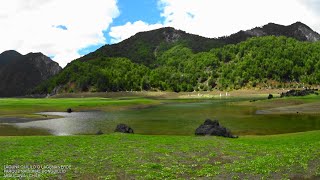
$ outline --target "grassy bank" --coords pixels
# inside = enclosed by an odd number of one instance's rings
[[[45,98],[41,99],[27,98],[0,98],[0,116],[5,116],[28,117],[38,117],[32,113],[35,113],[45,111],[66,111],[67,108],[71,108],[76,111],[89,110],[109,110],[107,111],[122,109],[132,106],[145,106],[158,104],[161,102],[150,99],[142,98],[124,98],[120,99],[102,98],[94,97],[96,98]]]
[[[134,135],[116,134],[97,136],[73,136],[57,137],[53,136],[45,137],[0,137],[0,144],[1,150],[0,159],[1,165],[71,165],[71,169],[65,174],[59,175],[46,175],[42,174],[41,178],[45,179],[49,177],[60,177],[64,179],[144,179],[196,179],[200,178],[205,179],[279,179],[294,178],[298,179],[307,178],[320,178],[320,130],[301,133],[258,137],[254,136],[247,136],[236,139],[228,139],[216,137],[170,136],[156,136]],[[0,168],[0,177],[4,175]]]
[[[162,103],[179,102],[188,102],[186,101],[194,102],[198,100],[210,99],[215,100],[223,99],[221,100],[229,99],[237,101],[251,99],[265,99],[270,93],[277,97],[282,90],[239,90],[237,91],[227,92],[228,96],[226,96],[226,92],[217,91],[205,92],[173,93],[175,92],[116,92],[100,93],[83,93],[61,94],[51,98],[0,98],[0,117],[14,117],[38,119],[43,119],[54,118],[35,114],[34,113],[46,111],[66,111],[67,108],[71,108],[76,111],[95,110],[109,111],[120,110],[131,108],[140,108],[147,107],[151,105],[158,105]],[[319,99],[320,97],[312,96],[306,97],[298,97],[297,100],[284,100],[285,102],[294,103],[299,100],[300,104],[313,102]],[[289,105],[287,104],[279,104],[269,100],[269,104],[263,103],[237,103],[240,105],[251,105],[263,107],[278,107],[281,105]]]

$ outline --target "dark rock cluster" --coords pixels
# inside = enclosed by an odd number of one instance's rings
[[[103,130],[99,130],[96,134],[96,135],[100,135],[105,134],[101,131]]]
[[[115,132],[126,133],[134,133],[133,129],[125,124],[118,124],[115,130]]]
[[[219,136],[231,138],[237,138],[237,136],[232,135],[230,131],[226,128],[220,125],[220,124],[217,119],[213,121],[209,119],[206,119],[204,123],[197,128],[195,132],[195,135],[205,136],[206,135],[215,136]]]
[[[297,96],[304,96],[312,94],[317,94],[318,96],[318,89],[310,89],[296,90],[292,89],[294,90],[289,90],[288,92],[282,93],[281,92],[280,97],[284,97]]]

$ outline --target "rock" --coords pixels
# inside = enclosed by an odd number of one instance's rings
[[[53,89],[49,95],[49,96],[53,96],[57,94],[61,91],[62,87],[60,84],[59,86],[57,86]]]
[[[118,124],[115,130],[115,132],[128,133],[134,133],[133,129],[125,124]]]
[[[67,111],[69,113],[73,112],[71,108],[68,108]]]
[[[220,126],[219,122],[217,121],[219,120],[215,120],[213,121],[209,119],[206,119],[203,125],[209,125],[216,126]]]
[[[219,136],[233,138],[237,138],[237,136],[232,135],[230,131],[224,127],[219,124],[218,120],[215,120],[213,121],[209,119],[206,119],[204,123],[197,128],[195,132],[195,135],[199,135],[203,136],[207,135],[214,136]]]
[[[298,96],[306,96],[311,94],[315,94],[319,93],[315,91],[317,91],[317,89],[310,89],[296,90],[292,89],[294,90],[290,90],[284,93],[281,93],[280,97],[282,98],[283,97]]]
[[[104,134],[100,129],[96,134],[96,135],[100,135]]]
[[[272,93],[271,95],[270,93],[268,96],[268,99],[272,99],[273,97]]]

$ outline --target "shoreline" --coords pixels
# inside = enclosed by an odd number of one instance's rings
[[[243,97],[258,96],[262,96],[270,94],[279,95],[279,97],[282,92],[286,92],[291,89],[275,89],[259,90],[255,90],[249,89],[251,90],[241,89],[243,90],[223,91],[216,90],[212,91],[203,91],[185,92],[181,92],[155,91],[130,91],[108,92],[91,92],[69,93],[62,93],[51,96],[48,98],[75,98],[98,97],[110,98],[133,97],[139,97],[160,98],[168,99],[173,98],[179,98],[183,99],[192,98],[209,98],[232,97]]]

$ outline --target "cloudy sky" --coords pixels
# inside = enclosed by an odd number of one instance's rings
[[[272,22],[280,24],[287,25],[300,21],[306,24],[320,33],[320,0],[0,0],[0,52],[11,49],[16,50],[23,54],[30,52],[41,52],[51,57],[63,67],[69,62],[79,57],[95,50],[105,44],[111,44],[119,42],[133,35],[138,32],[169,26],[206,37],[219,37],[225,35],[229,35],[238,31],[249,29]]]

